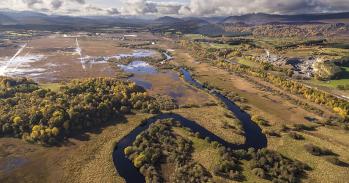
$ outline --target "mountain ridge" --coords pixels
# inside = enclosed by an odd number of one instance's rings
[[[280,23],[287,22],[308,22],[317,21],[321,22],[322,20],[341,19],[349,19],[349,12],[343,12],[339,13],[333,13],[311,14],[306,14],[290,15],[268,14],[262,13],[248,14],[237,16],[232,16],[226,17],[223,21],[219,22],[223,24],[226,23],[236,23],[257,24],[262,24],[280,22]]]
[[[321,22],[330,23],[349,23],[349,12],[335,13],[311,14],[287,15],[270,14],[262,13],[249,14],[237,16],[229,16],[225,17],[221,16],[213,17],[179,17],[165,16],[154,19],[146,19],[134,17],[112,16],[79,16],[57,15],[49,15],[47,14],[29,11],[16,11],[4,9],[0,9],[0,25],[58,25],[69,26],[78,24],[84,26],[107,25],[127,24],[134,25],[145,25],[143,24],[162,26],[186,26],[190,27],[197,26],[204,26],[218,24],[237,24],[235,23],[253,25],[267,24],[288,23],[323,23]]]

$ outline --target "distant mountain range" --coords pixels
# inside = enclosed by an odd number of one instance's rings
[[[0,15],[0,25],[13,25],[17,23],[17,21],[8,16],[1,14]]]
[[[54,15],[50,15],[29,11],[22,11],[4,10],[0,10],[0,26],[3,25],[43,25],[66,26],[79,26],[84,27],[88,26],[109,25],[119,24],[126,25],[132,24],[141,25],[148,23],[148,21],[135,18],[114,17],[110,16],[74,16]]]
[[[163,16],[165,17],[161,17],[157,19],[155,19],[155,23],[162,24],[176,24],[185,22],[186,21],[180,18],[178,18],[167,16]]]
[[[163,26],[177,28],[182,26],[187,29],[200,27],[211,26],[215,24],[231,24],[240,23],[254,25],[273,23],[284,23],[307,22],[325,22],[329,21],[332,23],[349,23],[349,12],[342,13],[320,14],[290,15],[275,15],[259,13],[257,14],[250,14],[238,16],[220,17],[189,17],[179,18],[167,16],[158,18],[159,19],[148,20],[132,17],[122,17],[100,16],[83,16],[79,17],[75,16],[47,15],[46,14],[29,11],[17,11],[0,9],[0,26],[15,25],[43,25],[66,26],[88,26],[109,25],[128,26],[126,25],[146,26],[144,25],[159,27]]]

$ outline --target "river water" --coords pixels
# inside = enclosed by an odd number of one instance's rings
[[[213,91],[208,92],[223,102],[229,110],[233,112],[237,118],[241,121],[245,132],[245,136],[246,140],[244,144],[238,145],[227,142],[206,129],[202,127],[195,122],[187,119],[177,114],[161,114],[152,118],[148,120],[144,123],[136,128],[130,133],[119,141],[114,151],[113,156],[114,164],[120,176],[124,178],[127,183],[138,183],[145,182],[145,178],[125,155],[124,150],[126,147],[131,146],[134,141],[138,135],[149,127],[149,125],[155,122],[160,119],[172,118],[180,122],[182,126],[189,128],[194,132],[199,132],[202,137],[209,137],[211,140],[216,141],[226,147],[237,150],[238,149],[247,149],[252,147],[256,149],[263,148],[267,146],[267,138],[262,132],[261,128],[251,120],[251,117],[247,113],[243,111],[233,102],[224,96],[217,92]],[[180,70],[184,77],[184,80],[193,86],[199,89],[203,90],[205,88],[199,83],[193,79],[188,71],[183,68]]]

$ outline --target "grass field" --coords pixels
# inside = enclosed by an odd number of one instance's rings
[[[192,39],[200,39],[205,38],[205,36],[201,34],[186,34],[185,37]]]
[[[212,176],[214,182],[234,182],[227,179],[220,177],[214,175],[214,167],[219,163],[220,157],[218,150],[218,149],[214,148],[209,142],[191,135],[190,136],[189,132],[182,128],[174,128],[175,133],[193,142],[194,151],[192,155],[194,161],[198,162],[208,170]]]
[[[311,81],[311,83],[316,85],[328,87],[334,89],[338,89],[336,88],[340,85],[346,86],[344,85],[349,85],[349,77],[345,77],[347,76],[349,76],[349,67],[342,67],[342,69],[343,69],[345,73],[344,76],[345,76],[344,78],[340,79],[338,79],[327,81],[321,81],[314,79]]]
[[[256,67],[256,68],[260,67],[260,64],[256,62],[254,62],[245,58],[239,57],[235,59],[237,60],[236,61],[241,64],[251,67]]]
[[[302,133],[305,138],[305,140],[298,141],[293,139],[286,135],[280,138],[268,138],[268,148],[275,150],[279,152],[287,157],[291,157],[301,161],[309,165],[313,169],[308,174],[307,179],[303,182],[317,182],[321,183],[334,182],[346,182],[349,178],[349,168],[334,165],[326,161],[324,157],[314,156],[305,151],[304,145],[310,143],[321,147],[325,147],[337,153],[342,161],[348,162],[349,156],[346,151],[347,147],[339,144],[334,143],[335,139],[339,138],[343,138],[343,135],[337,136],[333,133],[327,134],[327,136],[331,137],[330,141],[313,135]]]
[[[196,122],[200,125],[209,130],[216,135],[229,142],[237,144],[242,144],[245,142],[245,138],[242,133],[240,121],[227,117],[227,114],[230,114],[228,110],[220,106],[212,106],[206,107],[183,109],[179,109],[174,111],[176,113]],[[224,128],[225,125],[232,126],[229,128]]]
[[[39,86],[45,89],[50,89],[51,91],[55,91],[55,92],[59,90],[61,86],[64,86],[60,83],[41,83]]]
[[[230,49],[239,48],[242,46],[238,45],[234,45],[224,44],[212,43],[208,44],[202,43],[205,45],[213,48],[222,49]]]
[[[270,181],[263,179],[260,178],[254,174],[253,173],[250,169],[251,169],[250,166],[250,162],[245,160],[242,161],[243,174],[246,179],[244,182],[259,183],[270,183]]]
[[[333,59],[340,59],[340,58],[349,56],[349,51],[348,49],[334,48],[323,48],[319,49],[319,55],[325,55],[333,57]]]

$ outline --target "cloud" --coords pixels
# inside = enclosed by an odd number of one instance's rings
[[[108,15],[119,15],[120,13],[118,9],[116,8],[110,8],[106,10]]]
[[[97,4],[96,1],[88,0],[0,0],[0,8],[5,7],[5,8],[12,7],[16,10],[31,10],[48,13],[49,14],[58,14],[81,15],[145,15],[149,14],[156,15],[173,15],[178,14],[179,10],[182,5],[174,2],[164,2],[144,0],[120,0],[122,3],[117,7],[106,7],[101,4]],[[70,11],[74,9],[78,11]],[[109,0],[112,1],[117,1],[115,0]]]
[[[204,16],[233,15],[238,15],[252,13],[261,13],[284,14],[314,13],[348,11],[349,9],[349,5],[348,0],[247,0],[190,0],[187,4],[182,4],[174,2],[165,1],[161,2],[157,1],[141,0],[124,0],[124,3],[121,9],[121,14],[138,15],[150,14],[165,15]]]
[[[124,2],[121,8],[121,12],[122,14],[131,15],[140,15],[149,14],[170,15],[174,15],[178,14],[180,9],[182,5],[175,2],[170,2],[166,1],[162,2],[156,2],[144,0],[125,0],[122,2]]]
[[[88,11],[93,12],[97,12],[104,11],[104,9],[91,5],[88,5],[84,8]]]
[[[157,9],[159,14],[175,15],[179,14],[179,10],[181,9],[182,5],[171,3],[164,3],[160,4],[157,4]]]
[[[121,4],[115,4],[115,7],[107,7],[103,4],[98,4],[96,0],[13,0],[0,0],[0,8],[11,8],[17,10],[31,10],[53,14],[87,15],[156,15],[160,16],[165,15],[196,16],[221,16],[238,15],[252,13],[292,14],[307,13],[338,12],[349,11],[349,5],[348,0],[186,0],[188,1],[170,0],[108,0],[111,2],[121,1]],[[73,12],[71,10],[73,9],[78,10]]]
[[[71,8],[67,8],[69,9],[65,9],[64,12],[66,14],[76,14],[74,13],[81,11],[79,9]]]
[[[13,4],[17,7],[23,7],[21,6],[22,4],[24,5],[28,8],[32,10],[41,11],[49,12],[53,10],[57,10],[61,8],[65,4],[77,4],[81,5],[86,4],[85,0],[20,0],[18,3],[18,0],[3,0],[1,1],[5,1],[5,5],[8,4]]]
[[[86,1],[84,0],[72,0],[70,1],[75,2],[81,4],[86,4]]]
[[[29,8],[33,8],[35,5],[39,4],[42,4],[44,2],[41,0],[22,0],[24,4],[25,3]]]
[[[123,14],[132,15],[136,15],[152,13],[156,13],[157,11],[156,4],[145,0],[126,0],[128,1],[124,1],[124,2],[121,9],[121,13]]]
[[[340,11],[348,11],[349,7],[348,0],[271,0],[251,0],[247,1],[239,0],[191,0],[189,4],[185,5],[180,8],[179,13],[183,15],[195,15],[202,16],[209,15],[235,15],[251,13],[269,13],[288,14],[311,13],[331,12]]]
[[[90,8],[86,10],[86,0],[0,0],[0,8],[5,8],[23,11],[24,10],[28,10],[46,13],[49,14],[71,14],[71,12],[67,10],[71,9],[75,9],[79,10],[74,12],[76,13],[81,12],[94,13],[93,9],[97,12],[100,12],[97,7],[95,9],[91,8]]]
[[[61,6],[62,8],[63,2],[62,0],[53,0],[51,3],[52,8],[55,10],[59,9]]]

